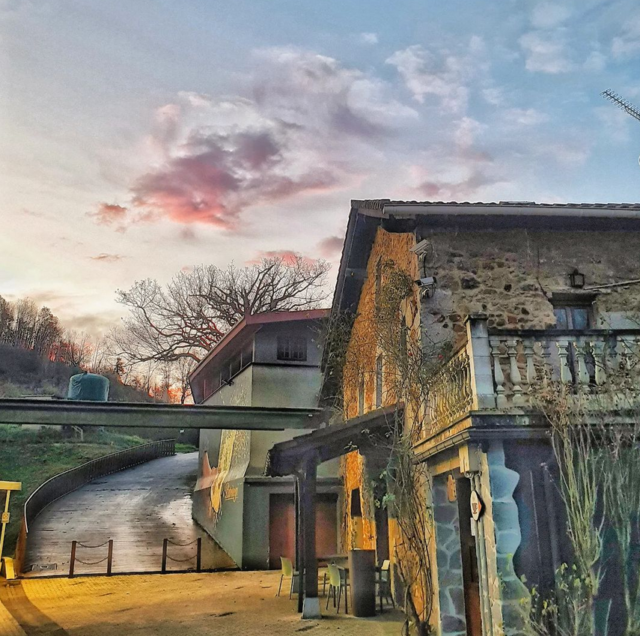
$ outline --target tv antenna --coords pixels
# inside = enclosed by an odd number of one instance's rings
[[[612,102],[620,108],[639,121],[640,121],[640,112],[632,103],[625,99],[624,99],[612,91],[608,89],[601,93],[601,95]]]
[[[623,110],[632,117],[639,121],[640,121],[640,111],[630,102],[609,89],[607,89],[601,93],[602,96],[610,101]],[[640,156],[638,161],[640,165]]]

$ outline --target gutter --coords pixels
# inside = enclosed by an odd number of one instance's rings
[[[383,217],[396,216],[394,217],[431,216],[449,215],[454,216],[497,216],[548,217],[617,218],[640,219],[640,208],[631,209],[607,208],[591,208],[563,206],[549,206],[541,207],[524,205],[518,206],[479,204],[481,205],[441,204],[422,205],[418,204],[391,204],[383,206]],[[379,216],[379,213],[361,208],[360,213],[369,216]]]

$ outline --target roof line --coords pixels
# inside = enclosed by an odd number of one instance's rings
[[[208,362],[214,358],[248,326],[260,326],[266,324],[272,324],[282,322],[289,322],[305,320],[316,320],[326,318],[330,315],[330,309],[310,309],[306,310],[286,310],[253,314],[245,317],[239,322],[235,324],[207,354],[198,364],[189,377],[192,379],[201,372]]]

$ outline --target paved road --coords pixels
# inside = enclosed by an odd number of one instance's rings
[[[400,636],[402,615],[388,607],[381,616],[363,619],[336,612],[332,606],[325,608],[326,599],[321,599],[322,621],[302,621],[296,611],[297,600],[289,600],[288,593],[276,598],[279,579],[279,572],[228,572],[195,574],[151,575],[23,580],[19,586],[0,586],[0,636],[180,636],[264,636],[270,634],[281,636],[300,636],[298,632],[309,632],[309,636]]]
[[[191,494],[195,483],[198,464],[198,453],[190,453],[157,459],[133,468],[96,480],[59,500],[44,510],[30,529],[25,567],[27,574],[42,576],[68,573],[72,540],[76,540],[86,545],[99,545],[113,538],[114,543],[113,572],[151,572],[160,570],[163,538],[168,538],[172,541],[183,544],[194,541],[198,536],[203,538],[203,568],[228,567],[232,565],[224,553],[193,521],[191,515]],[[77,558],[88,563],[98,561],[107,556],[107,545],[91,550],[78,546]],[[186,559],[195,554],[196,548],[194,544],[186,547],[169,546],[169,555],[175,559]],[[76,573],[105,573],[106,562],[93,565],[76,564]],[[195,567],[195,558],[182,563],[169,560],[169,568],[183,570]]]

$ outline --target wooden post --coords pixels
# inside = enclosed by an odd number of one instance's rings
[[[196,566],[196,570],[197,572],[201,572],[201,562],[202,542],[202,538],[200,537],[198,538],[197,539],[197,547]]]
[[[107,568],[107,576],[111,576],[112,572],[113,549],[113,541],[111,538],[108,543],[108,547]]]
[[[69,578],[73,578],[74,575],[75,563],[77,545],[77,541],[73,540],[72,543],[70,562],[69,574]]]
[[[301,614],[303,610],[302,578],[302,573],[304,569],[303,542],[303,535],[301,514],[301,490],[300,486],[301,478],[301,474],[295,473],[295,556],[294,571],[298,571],[298,592],[297,611]]]
[[[318,594],[318,570],[315,541],[316,537],[315,526],[316,511],[315,506],[317,467],[317,458],[313,455],[308,455],[303,460],[302,477],[300,486],[301,492],[300,500],[301,504],[301,515],[303,530],[303,548],[304,570],[299,572],[304,584],[304,597],[302,619],[316,619],[321,617]]]
[[[166,573],[167,556],[168,544],[168,540],[166,537],[163,541],[162,559],[161,570],[162,574]]]

